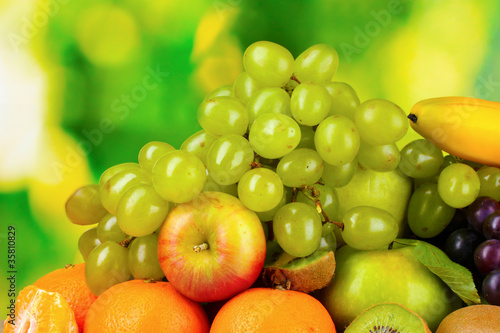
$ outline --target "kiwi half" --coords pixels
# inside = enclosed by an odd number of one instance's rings
[[[431,332],[424,320],[419,315],[403,306],[395,303],[383,303],[370,307],[363,312],[346,328],[345,333],[418,333],[422,332],[427,333],[431,333]]]
[[[282,289],[299,291],[309,293],[327,286],[333,277],[336,265],[335,257],[333,251],[316,251],[309,256],[300,258],[291,256],[282,250],[276,242],[269,241],[267,245],[267,253],[262,275],[264,284],[269,287]]]

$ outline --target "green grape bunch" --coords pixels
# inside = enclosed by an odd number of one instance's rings
[[[66,204],[67,217],[77,225],[95,225],[81,235],[78,246],[87,266],[88,284],[94,292],[101,293],[112,285],[131,278],[159,280],[164,278],[156,253],[158,230],[176,205],[199,199],[202,192],[214,191],[225,192],[235,197],[260,219],[268,240],[277,243],[290,257],[307,257],[318,251],[334,251],[345,244],[360,250],[372,250],[391,246],[403,229],[393,212],[370,203],[346,207],[345,202],[350,200],[342,189],[352,184],[360,172],[368,170],[380,175],[397,175],[413,182],[413,190],[409,199],[404,222],[415,237],[426,238],[438,236],[451,221],[456,210],[466,207],[480,194],[498,195],[498,170],[485,167],[475,169],[450,155],[445,156],[441,150],[425,139],[414,140],[400,149],[399,141],[407,134],[408,121],[404,110],[396,104],[383,98],[360,100],[355,89],[347,83],[335,80],[339,59],[335,48],[325,44],[313,45],[295,58],[285,47],[269,41],[259,41],[247,46],[242,59],[244,70],[232,84],[226,84],[208,93],[195,111],[201,129],[186,138],[179,149],[166,142],[154,141],[146,143],[138,153],[137,160],[112,166],[103,172],[97,184],[90,184],[76,191]],[[391,191],[383,186],[378,191]]]

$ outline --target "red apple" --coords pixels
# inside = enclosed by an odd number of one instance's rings
[[[264,263],[266,252],[266,242],[261,222],[255,213],[243,206],[237,198],[221,192],[203,192],[190,202],[180,204],[171,210],[160,230],[158,241],[158,256],[161,268],[169,282],[180,292],[191,299],[200,302],[212,302],[227,299],[248,288],[254,283],[259,276]]]

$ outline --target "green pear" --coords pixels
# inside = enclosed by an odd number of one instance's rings
[[[340,220],[346,211],[354,207],[361,206],[371,206],[385,210],[395,217],[399,227],[398,237],[403,237],[407,231],[406,210],[412,191],[412,179],[404,175],[397,169],[386,172],[380,172],[364,168],[358,164],[357,170],[349,183],[343,187],[336,188],[339,200],[339,204],[338,213],[336,218]]]
[[[385,249],[370,251],[357,250],[345,245],[336,251],[336,260],[337,264],[335,274],[329,286],[319,291],[318,298],[328,310],[333,319],[338,331],[342,332],[352,321],[366,309],[374,305],[386,302],[397,303],[404,306],[420,315],[426,322],[433,332],[444,317],[461,306],[462,302],[439,277],[434,274],[415,257],[413,246],[396,245],[391,249]]]

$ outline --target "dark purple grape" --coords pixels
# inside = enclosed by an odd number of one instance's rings
[[[483,226],[484,222],[489,215],[495,211],[500,209],[500,205],[497,201],[492,198],[488,197],[479,197],[468,207],[467,214],[468,221],[472,228],[479,233],[483,234]]]
[[[477,268],[483,276],[485,276],[492,271],[496,269],[500,268],[500,240],[491,239],[485,241],[478,246],[474,253],[474,261]]]
[[[500,269],[496,269],[488,274],[484,279],[482,285],[482,291],[486,300],[489,304],[494,305],[500,306]]]
[[[468,227],[468,223],[466,214],[464,210],[460,209],[456,209],[455,214],[451,221],[445,229],[438,235],[434,237],[430,238],[426,238],[425,241],[432,244],[441,249],[444,250],[445,244],[448,237],[455,231],[459,229],[466,228]]]
[[[500,210],[497,210],[488,216],[488,217],[485,221],[483,227],[483,233],[486,239],[496,239],[500,240]]]
[[[445,243],[444,251],[448,255],[450,259],[457,263],[470,269],[475,267],[474,264],[474,252],[477,247],[484,241],[484,238],[473,230],[468,228],[463,228],[457,230],[450,234]]]

